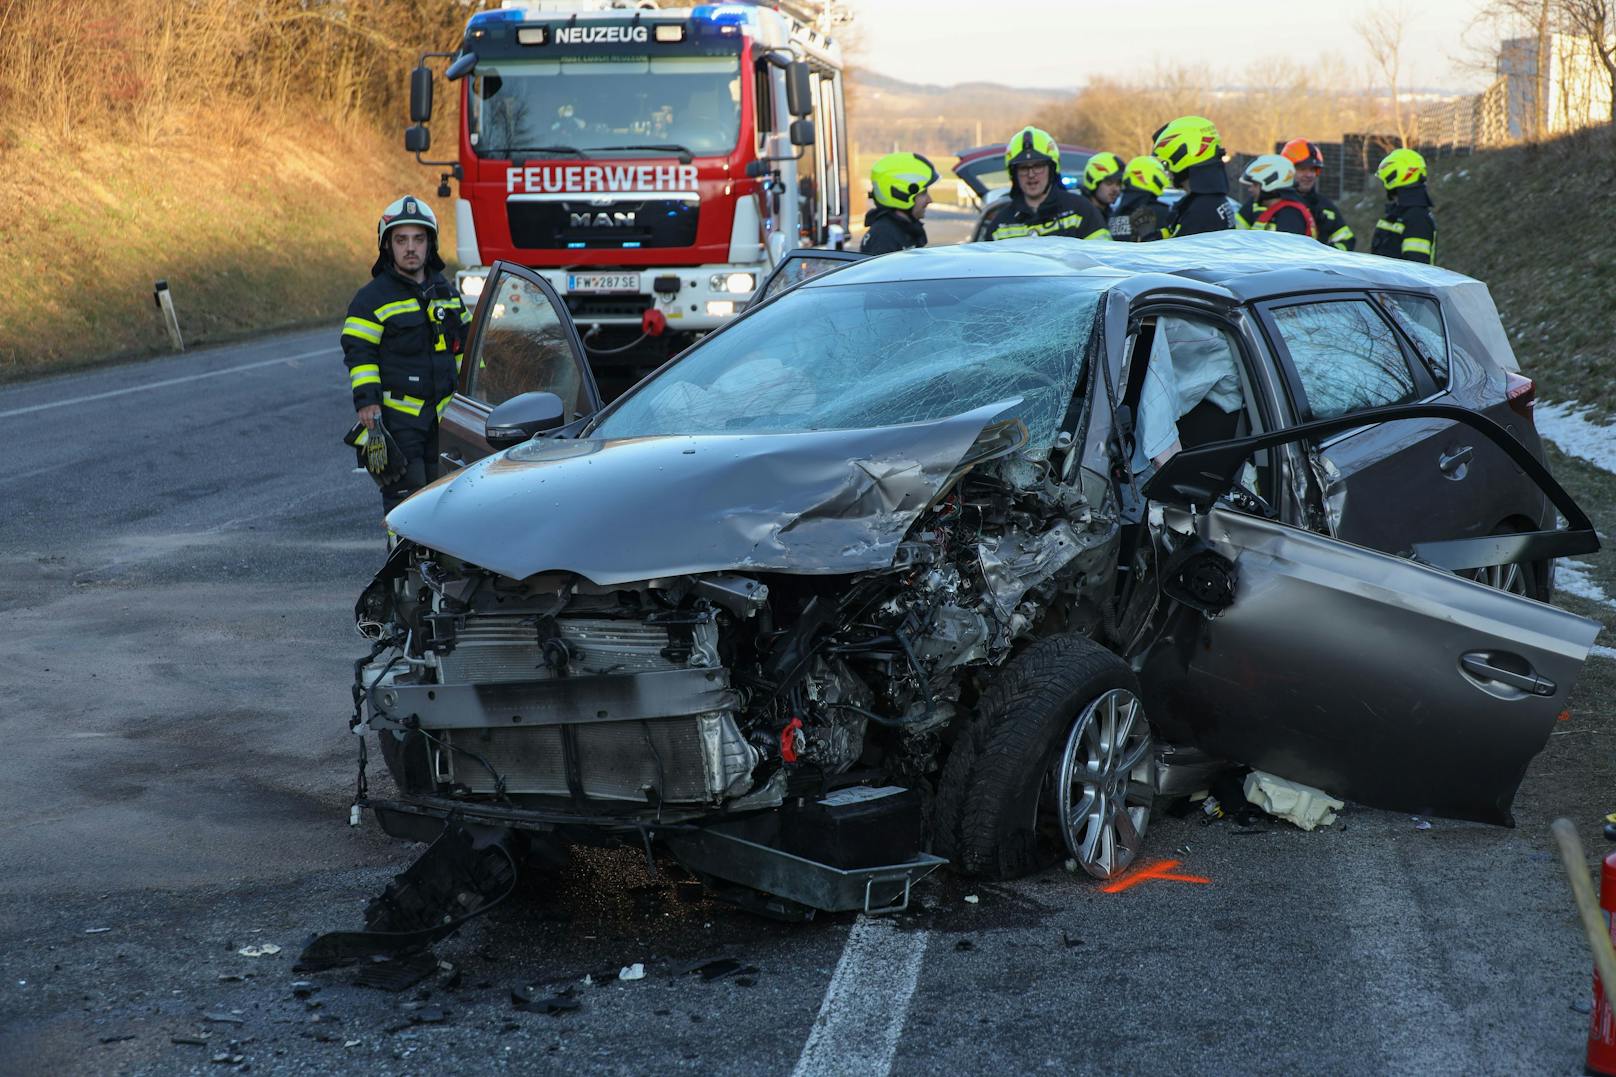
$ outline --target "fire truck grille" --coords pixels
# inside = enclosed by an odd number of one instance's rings
[[[695,243],[700,206],[680,200],[656,199],[639,202],[615,202],[596,206],[587,201],[508,201],[507,216],[514,247],[529,250],[655,248],[689,247]]]

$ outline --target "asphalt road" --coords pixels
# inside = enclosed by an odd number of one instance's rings
[[[1610,701],[1583,697],[1526,778],[1511,831],[1352,808],[1328,831],[1158,818],[1147,853],[1207,882],[1157,881],[1110,893],[1059,870],[1010,886],[980,886],[946,876],[922,888],[913,913],[874,923],[841,916],[784,927],[709,903],[629,851],[583,851],[562,875],[528,880],[520,896],[437,949],[450,970],[402,996],[352,985],[352,972],[321,974],[310,998],[295,997],[291,961],[309,933],[358,925],[364,901],[416,855],[372,826],[347,826],[356,748],[346,730],[353,598],[384,552],[376,493],[336,440],[352,417],[331,329],[25,385],[0,392],[0,424],[11,463],[0,471],[0,730],[7,762],[0,800],[0,1071],[19,1073],[333,1072],[934,1073],[986,1071],[1568,1073],[1581,1069],[1591,968],[1546,827],[1567,813],[1593,838],[1616,767],[1597,746],[1613,731]],[[512,988],[573,986],[580,1009],[553,1016],[513,1009]],[[684,970],[722,956],[757,970],[710,981]],[[644,980],[581,984],[638,961]],[[268,942],[283,951],[254,959],[237,950]]]

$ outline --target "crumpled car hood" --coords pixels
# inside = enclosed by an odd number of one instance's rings
[[[889,566],[899,541],[952,474],[986,427],[1019,402],[996,403],[946,419],[876,429],[745,436],[665,436],[610,440],[534,440],[477,463],[417,493],[387,516],[390,529],[412,542],[518,580],[545,571],[571,571],[603,586],[667,576],[738,569],[809,574],[865,571]]]

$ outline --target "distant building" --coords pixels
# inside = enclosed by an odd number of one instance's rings
[[[1550,33],[1541,43],[1537,37],[1510,39],[1501,44],[1497,65],[1498,75],[1507,83],[1507,130],[1511,139],[1562,133],[1612,120],[1610,80],[1588,38],[1562,33]]]

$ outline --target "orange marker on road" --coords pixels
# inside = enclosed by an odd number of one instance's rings
[[[1118,893],[1141,883],[1153,880],[1157,880],[1198,884],[1208,884],[1212,881],[1206,877],[1195,875],[1178,874],[1173,871],[1181,862],[1177,860],[1162,860],[1130,869],[1101,887],[1103,893]]]

